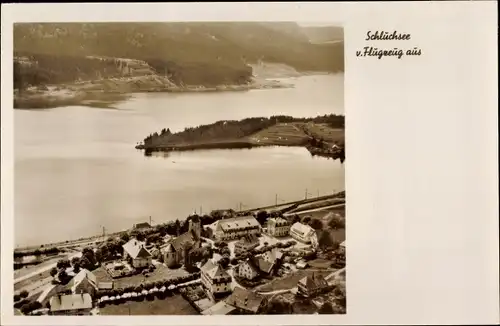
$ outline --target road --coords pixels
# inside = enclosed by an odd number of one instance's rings
[[[345,271],[345,267],[343,268],[338,270],[330,274],[326,277],[325,278],[330,285],[333,284],[333,280],[334,281],[336,276],[340,274],[344,271]]]
[[[28,274],[22,276],[14,280],[14,284],[18,283],[25,280],[47,271],[51,269],[57,265],[57,262],[54,262],[53,264],[47,265],[32,272]],[[70,260],[75,257],[81,257],[81,252],[77,252],[68,256],[69,261]]]
[[[264,206],[262,207],[246,210],[240,211],[243,213],[251,213],[257,211],[265,210],[274,208],[278,209],[279,208],[283,208],[296,204],[301,204],[312,203],[314,202],[327,200],[336,198],[336,195],[331,194],[333,195],[327,195],[314,198],[307,199],[303,199],[295,201],[284,203],[277,205]]]
[[[340,207],[345,206],[345,203],[339,203],[341,204],[336,204],[313,209],[302,211],[295,212],[282,214],[284,215],[282,216],[292,216],[297,214],[298,215],[314,212],[324,210],[335,208],[339,208]]]

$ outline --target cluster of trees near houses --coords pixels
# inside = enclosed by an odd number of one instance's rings
[[[171,133],[169,129],[163,129],[160,133],[156,132],[147,136],[144,140],[144,145],[155,146],[172,144],[193,143],[220,140],[240,139],[248,136],[279,123],[287,123],[300,122],[305,123],[310,122],[326,124],[332,128],[340,129],[344,128],[344,115],[329,114],[321,116],[297,118],[291,116],[279,115],[268,117],[259,117],[247,118],[240,120],[222,120],[215,123],[186,128],[182,131],[175,133]]]
[[[37,301],[32,301],[28,299],[29,295],[28,291],[24,290],[19,293],[14,295],[13,299],[14,303],[14,308],[18,309],[24,314],[28,314],[34,310],[42,308],[42,305]]]
[[[54,278],[53,283],[62,284],[67,284],[71,280],[71,276],[67,274],[66,269],[73,266],[73,270],[76,274],[82,269],[86,269],[90,271],[94,270],[98,266],[99,262],[98,257],[92,248],[84,248],[81,257],[73,257],[71,261],[67,259],[63,259],[58,261],[55,267],[50,270],[50,275]]]

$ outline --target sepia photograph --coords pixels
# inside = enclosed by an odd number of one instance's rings
[[[13,27],[14,183],[14,276],[14,314],[27,316],[208,315],[241,315],[346,314],[346,225],[344,67],[344,30],[341,24],[293,21],[259,22],[107,22],[15,23]]]

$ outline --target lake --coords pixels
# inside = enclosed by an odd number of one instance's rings
[[[184,218],[195,211],[205,213],[213,209],[234,208],[250,208],[274,204],[276,193],[280,202],[302,199],[308,191],[308,197],[330,194],[344,189],[344,167],[340,162],[311,156],[305,148],[277,147],[231,150],[213,150],[159,154],[147,157],[133,147],[150,133],[169,127],[173,133],[187,127],[219,121],[280,114],[302,117],[344,112],[344,74],[291,78],[284,81],[295,84],[295,88],[232,92],[186,93],[177,94],[165,93],[134,94],[131,99],[116,105],[116,109],[104,109],[75,106],[44,110],[14,110],[15,174],[15,246],[25,246],[77,238],[102,233],[102,227],[111,232],[130,227],[135,223],[149,220],[150,215],[154,223]]]

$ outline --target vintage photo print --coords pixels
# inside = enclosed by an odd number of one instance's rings
[[[13,31],[14,145],[15,188],[14,313],[29,316],[60,315],[171,315],[346,314],[345,196],[344,87],[344,32],[342,27],[333,23],[269,22],[232,22],[15,23]]]
[[[2,4],[1,153],[1,325],[248,325],[365,325],[498,324],[499,309],[498,256],[498,35],[496,2],[483,1],[345,2],[141,3]]]

